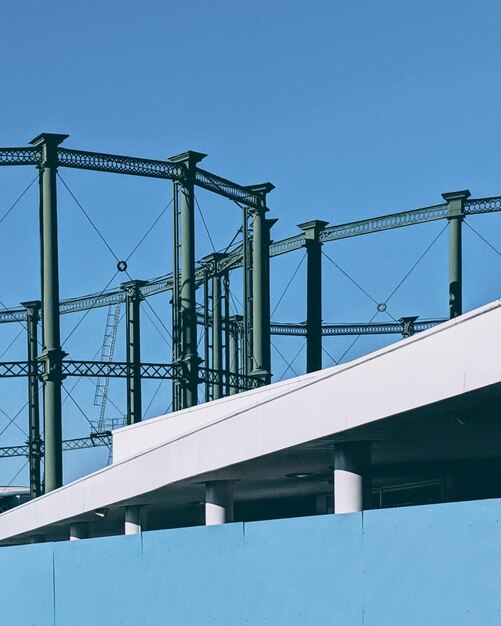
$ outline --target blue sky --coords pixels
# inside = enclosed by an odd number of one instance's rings
[[[0,13],[1,146],[23,145],[41,131],[68,133],[67,147],[162,158],[193,148],[209,155],[202,166],[245,185],[270,179],[277,187],[269,198],[270,216],[279,218],[273,236],[278,239],[297,232],[296,224],[315,218],[337,223],[439,203],[442,192],[469,188],[476,197],[501,194],[498,148],[501,143],[501,52],[499,46],[501,6],[498,2],[375,0],[287,1],[148,1],[27,1],[3,4]],[[126,256],[170,200],[170,185],[157,181],[62,170],[60,175],[95,221],[120,259]],[[443,227],[438,223],[329,245],[325,250],[378,301],[383,301]],[[113,275],[115,262],[63,187],[60,192],[61,297],[102,290]],[[35,184],[0,226],[0,298],[8,307],[38,296],[37,194]],[[392,301],[392,315],[446,316],[447,312],[447,235],[446,231]],[[477,306],[499,296],[495,275],[501,268],[500,258],[465,228],[465,309]],[[375,305],[326,261],[324,318],[328,321],[369,321]],[[166,213],[128,266],[134,278],[147,278],[170,271],[170,222]],[[236,206],[200,191],[198,199],[217,248],[227,245],[240,221]],[[100,346],[105,310],[84,321],[68,345],[73,358],[91,358]],[[0,217],[36,175],[33,168],[1,168],[0,173]],[[304,320],[304,263],[274,316],[281,321]],[[274,303],[301,259],[301,254],[275,260],[272,266]],[[144,355],[153,360],[169,360],[169,350],[149,321],[145,319]],[[11,416],[21,408],[25,381],[2,381],[2,409]],[[496,246],[501,249],[501,217],[495,215],[470,222]],[[70,478],[103,462],[102,454],[75,453],[65,472]],[[84,436],[89,428],[74,406],[64,426],[67,436]],[[74,394],[82,408],[95,420],[92,386],[84,380]],[[25,461],[11,460],[0,463],[0,482],[8,482]],[[22,442],[24,434],[14,425],[0,439],[0,446]],[[298,340],[276,340],[287,361],[298,352]],[[353,348],[353,357],[390,339],[364,339]],[[211,244],[199,222],[198,258],[211,251]],[[148,415],[160,414],[167,408],[161,392],[154,398]],[[6,347],[21,329],[0,328],[0,344]],[[325,345],[337,359],[351,342],[340,340]],[[23,358],[24,340],[21,336],[4,358]],[[273,367],[278,379],[286,365],[276,350]],[[160,317],[169,309],[167,296],[153,304]],[[79,320],[64,318],[63,337]],[[113,401],[123,404],[123,389],[117,386]],[[155,387],[147,387],[145,405],[153,396]],[[26,415],[21,411],[17,423],[25,429]],[[0,430],[9,422],[0,415]],[[294,369],[303,371],[300,357]]]

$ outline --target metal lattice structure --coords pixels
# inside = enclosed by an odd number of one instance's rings
[[[263,386],[271,381],[271,335],[306,337],[306,371],[311,372],[322,368],[322,336],[397,334],[405,336],[434,327],[444,319],[420,320],[413,316],[390,322],[331,324],[322,321],[322,246],[330,242],[440,220],[448,220],[450,236],[449,318],[462,314],[461,228],[464,217],[501,211],[501,197],[470,199],[468,191],[443,194],[443,204],[337,225],[316,220],[299,225],[302,232],[282,240],[270,242],[270,231],[275,221],[267,218],[267,195],[274,189],[271,183],[243,186],[198,167],[205,155],[191,150],[166,161],[61,148],[61,144],[68,136],[44,133],[35,138],[27,148],[0,148],[0,166],[35,166],[39,169],[41,231],[42,301],[24,302],[22,308],[0,311],[0,323],[24,322],[27,326],[29,352],[27,361],[0,362],[0,378],[27,377],[29,382],[29,444],[0,448],[0,457],[28,455],[32,498],[41,494],[40,459],[45,458],[45,491],[62,486],[62,451],[110,444],[110,433],[103,431],[105,411],[101,411],[99,431],[90,437],[62,441],[61,383],[65,377],[93,377],[99,380],[96,396],[102,402],[110,378],[124,378],[127,383],[127,424],[142,420],[141,381],[145,379],[172,380],[174,411],[197,404],[200,386],[207,400]],[[172,273],[158,278],[126,281],[120,288],[60,301],[59,297],[57,227],[57,169],[63,167],[168,180],[173,182],[173,213],[174,253]],[[119,307],[125,305],[126,331],[126,361],[112,361],[113,350],[105,352],[99,361],[68,359],[60,341],[60,316],[102,307],[116,307],[113,330],[109,333],[110,347],[116,336]],[[243,243],[224,253],[215,253],[197,263],[195,241],[195,191],[196,186],[236,203],[241,210]],[[279,323],[270,319],[270,258],[304,249],[307,258],[306,321],[300,324],[289,322]],[[141,303],[148,297],[171,291],[173,351],[171,363],[146,363],[141,361],[140,328]],[[230,317],[231,271],[243,268],[243,315]],[[40,413],[38,398],[40,385],[43,393],[44,442],[40,437]],[[44,347],[38,355],[38,321],[42,322]],[[198,327],[204,330],[203,360],[198,349]],[[197,309],[196,292],[203,289],[203,312]]]

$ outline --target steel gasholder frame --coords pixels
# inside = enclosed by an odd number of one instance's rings
[[[331,241],[444,219],[448,219],[450,234],[450,318],[462,313],[461,224],[466,216],[501,211],[501,197],[469,199],[469,190],[442,194],[446,203],[333,226],[319,220],[301,225],[303,233],[270,244],[269,233],[274,220],[266,220],[266,194],[274,188],[271,184],[243,186],[197,167],[204,155],[190,150],[167,161],[69,149],[60,145],[68,135],[42,133],[33,140],[31,147],[0,148],[0,166],[29,165],[39,168],[42,284],[41,314],[43,333],[43,351],[36,355],[36,315],[29,307],[0,312],[0,323],[28,321],[29,360],[0,363],[0,377],[28,376],[30,404],[30,480],[33,496],[40,494],[39,463],[41,451],[45,450],[45,484],[47,492],[62,485],[61,387],[65,376],[106,376],[128,378],[129,423],[141,419],[141,399],[140,386],[142,378],[172,378],[180,390],[177,409],[197,403],[197,385],[204,381],[219,394],[254,388],[268,382],[271,376],[270,335],[301,335],[307,338],[307,371],[321,368],[321,338],[326,335],[400,333],[404,335],[431,327],[441,320],[417,321],[413,318],[402,318],[399,323],[345,324],[324,324],[321,315],[321,245]],[[64,167],[170,180],[181,195],[181,207],[175,218],[180,227],[180,267],[174,263],[175,273],[148,281],[133,281],[134,287],[123,285],[122,289],[60,301],[58,280],[57,209],[56,171],[58,167]],[[244,210],[244,225],[252,215],[252,233],[249,243],[236,247],[216,264],[219,276],[243,265],[249,297],[243,322],[237,323],[217,309],[215,367],[201,367],[197,349],[197,324],[201,321],[195,307],[195,291],[207,278],[206,268],[196,266],[194,227],[194,187],[203,188],[235,202]],[[128,340],[127,363],[67,360],[61,346],[59,316],[63,314],[124,302],[128,304]],[[269,258],[304,248],[308,255],[307,324],[271,323],[269,312]],[[175,288],[177,345],[172,364],[140,363],[139,303],[142,299]],[[42,447],[38,435],[38,379],[43,381],[45,440]],[[245,376],[234,370],[239,353],[237,327],[247,328],[242,343]],[[223,366],[220,338],[224,329],[227,363]],[[216,295],[221,286],[216,284]]]

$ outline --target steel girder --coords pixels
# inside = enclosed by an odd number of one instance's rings
[[[87,437],[71,439],[63,441],[63,451],[91,448],[95,447],[110,446],[112,441],[111,433],[97,433]],[[0,458],[17,457],[23,456],[28,457],[29,453],[29,445],[20,445],[18,446],[14,446],[0,447]],[[44,449],[43,442],[39,451],[43,454]]]

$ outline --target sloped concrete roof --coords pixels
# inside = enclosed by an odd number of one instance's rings
[[[391,419],[408,412],[494,385],[501,382],[501,301],[496,301],[465,315],[349,363],[279,383],[114,431],[114,461],[112,465],[5,513],[0,516],[0,542],[55,528],[71,520],[82,519],[98,508],[123,506],[144,500],[147,496],[161,498],[167,488],[189,481],[226,477],[225,468],[248,464],[262,458],[273,459],[274,455],[369,424]]]

